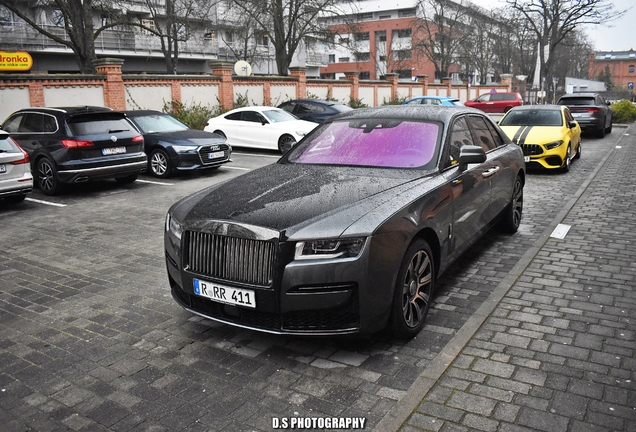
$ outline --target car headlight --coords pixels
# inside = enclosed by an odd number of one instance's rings
[[[544,147],[548,150],[550,150],[558,147],[564,143],[563,139],[558,141],[553,142],[545,144],[544,143]]]
[[[295,260],[335,259],[338,258],[350,258],[359,256],[365,244],[365,238],[352,238],[348,239],[336,239],[316,240],[297,242],[295,250]]]
[[[186,153],[190,152],[195,153],[197,149],[197,148],[192,146],[172,145],[172,149],[177,153]]]
[[[177,221],[172,216],[169,212],[166,218],[166,225],[165,227],[167,232],[172,234],[173,235],[179,240],[181,240],[183,229],[182,225]]]

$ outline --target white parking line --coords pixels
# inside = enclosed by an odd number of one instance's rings
[[[35,199],[27,197],[26,200],[29,201],[42,204],[59,207],[64,207],[68,206],[66,204],[62,204],[51,202]]]
[[[239,167],[229,166],[224,166],[221,168],[226,168],[240,170],[244,170],[248,171],[253,169],[250,168]]]
[[[247,153],[241,153],[237,152],[233,155],[239,156],[237,155],[246,156],[255,156],[260,157],[273,158],[280,159],[282,156],[282,154],[278,155],[257,154]]]
[[[174,185],[174,183],[170,183],[154,181],[137,179],[136,182],[143,183],[154,184],[161,185],[170,186]]]

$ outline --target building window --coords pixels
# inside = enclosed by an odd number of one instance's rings
[[[386,32],[382,31],[384,32],[376,32],[376,36],[377,42],[386,42]]]
[[[633,65],[629,65],[628,68],[628,73],[633,74],[635,71],[635,66]]]
[[[379,18],[380,20],[385,19],[391,19],[391,15],[380,15]]]
[[[227,43],[233,43],[234,39],[234,36],[232,31],[226,30],[224,33],[224,41]]]
[[[403,9],[398,11],[398,17],[409,17],[417,15],[415,9]]]
[[[56,9],[51,11],[50,16],[50,20],[53,25],[59,27],[64,27],[65,23],[64,16],[64,14],[59,10]]]
[[[412,58],[411,50],[395,50],[393,54],[393,59],[396,60],[408,60]]]
[[[354,40],[357,41],[368,41],[369,39],[369,32],[360,32],[354,34]]]
[[[359,21],[366,20],[372,20],[373,18],[373,13],[360,13],[362,14],[358,14],[358,19]]]
[[[208,40],[212,40],[216,38],[216,32],[213,30],[209,32],[206,32],[204,35],[204,39]]]
[[[269,42],[269,35],[266,33],[262,33],[258,32],[260,33],[256,33],[256,39],[257,45],[262,46],[267,46]]]
[[[370,59],[370,53],[368,52],[363,52],[361,53],[357,53],[355,54],[355,58],[356,62],[368,62]]]
[[[153,34],[153,32],[155,29],[155,24],[154,20],[150,19],[142,19],[140,24],[144,27],[141,30],[142,34],[149,35]]]
[[[400,38],[407,38],[411,37],[411,29],[400,29],[398,30],[397,31],[397,37]]]
[[[412,71],[410,69],[408,70],[396,70],[393,72],[398,74],[398,78],[403,79],[410,79]]]
[[[336,54],[329,54],[328,58],[328,62],[330,63],[334,63],[336,62],[335,55]]]
[[[380,55],[378,58],[379,61],[386,61],[386,55]]]
[[[340,57],[339,60],[339,62],[343,63],[346,62],[350,62],[350,58],[348,57]]]
[[[359,77],[360,80],[369,80],[370,78],[370,72],[360,72]]]

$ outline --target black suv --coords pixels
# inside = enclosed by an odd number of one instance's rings
[[[285,102],[277,107],[293,114],[300,119],[317,123],[321,123],[333,116],[340,113],[352,110],[353,108],[338,102],[324,100],[310,99],[299,99]]]
[[[594,132],[598,137],[603,138],[606,133],[611,133],[612,129],[612,111],[607,101],[600,94],[594,93],[574,93],[572,94],[566,94],[560,97],[557,103],[559,105],[564,105],[568,106],[574,119],[578,122],[583,132]]]
[[[147,157],[144,151],[144,142],[143,137],[123,114],[104,107],[85,106],[62,108],[28,108],[17,111],[9,116],[0,127],[9,133],[29,155],[36,183],[45,194],[54,195],[60,192],[64,184],[106,179],[114,179],[120,183],[130,183],[135,181],[140,173],[146,171]]]

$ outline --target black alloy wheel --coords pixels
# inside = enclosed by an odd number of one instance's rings
[[[524,185],[522,179],[518,176],[513,187],[513,195],[512,193],[511,201],[504,211],[502,218],[500,221],[500,227],[501,231],[511,234],[517,232],[521,221],[523,209],[523,191]]]
[[[424,239],[416,239],[407,250],[396,280],[390,323],[391,329],[394,335],[400,338],[411,338],[418,334],[423,326],[431,304],[434,285],[434,260],[430,247]]]
[[[36,168],[37,184],[44,194],[51,196],[58,194],[61,189],[61,185],[57,175],[57,171],[54,164],[46,157],[43,157],[38,160]]]
[[[166,178],[170,176],[172,169],[170,165],[170,160],[168,155],[166,151],[162,149],[154,149],[151,153],[148,162],[149,166],[149,170],[152,175],[159,178]]]
[[[296,144],[296,140],[290,135],[284,135],[280,137],[278,145],[279,151],[283,152],[281,153],[285,153],[288,151]]]

